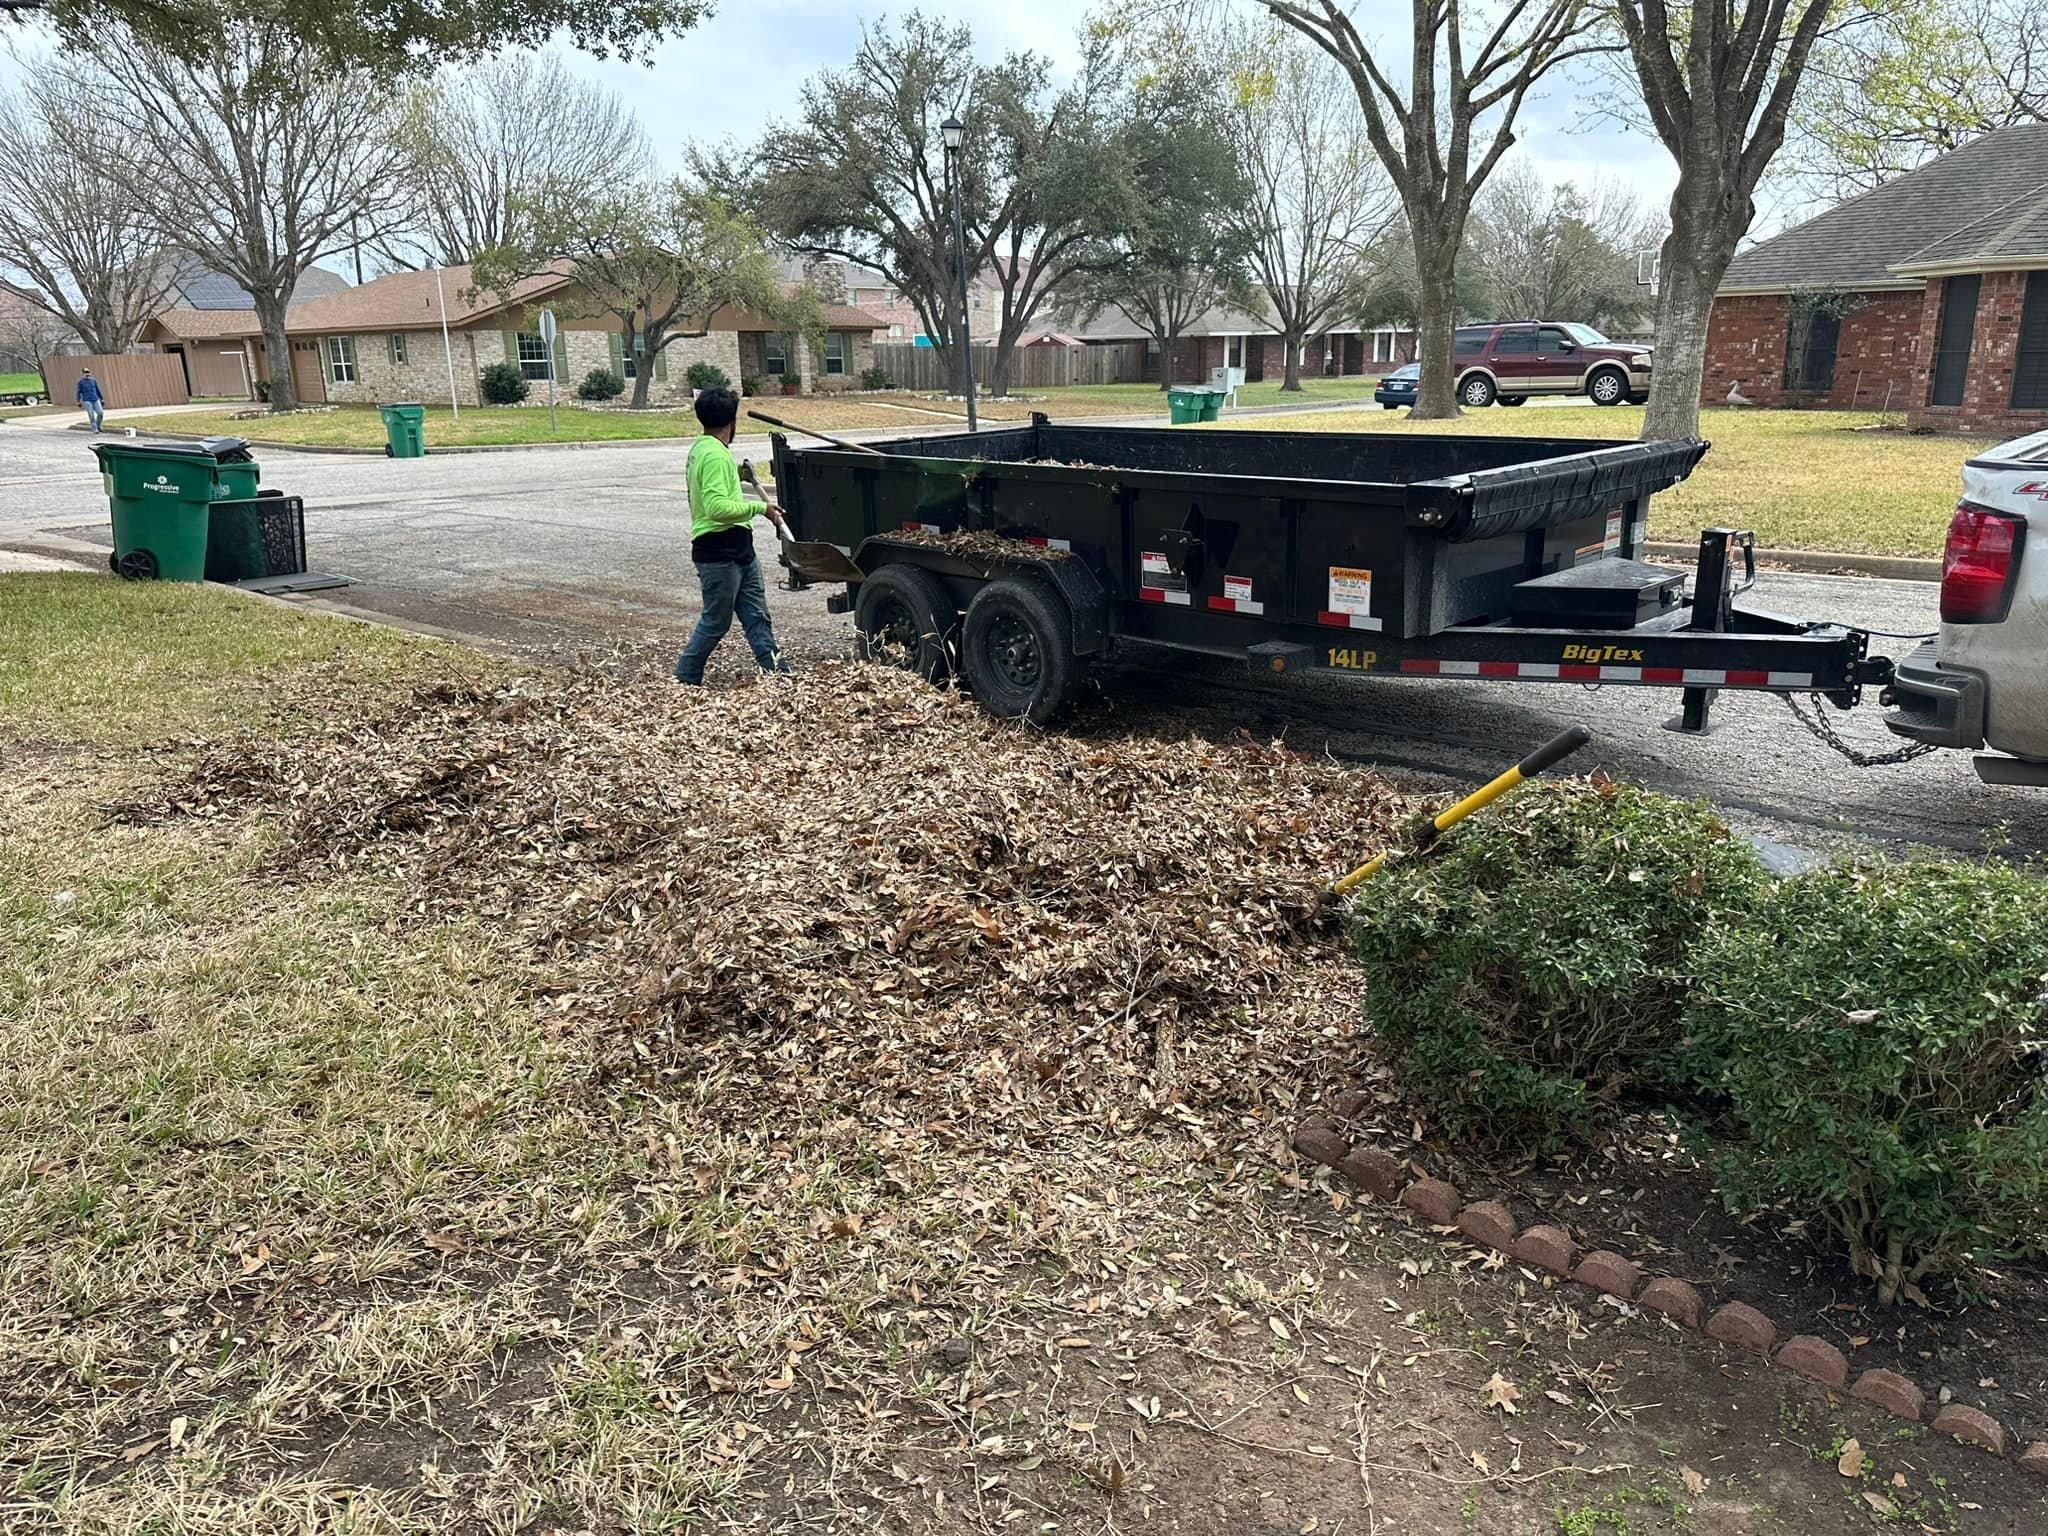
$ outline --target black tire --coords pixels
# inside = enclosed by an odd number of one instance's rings
[[[1023,718],[1041,726],[1053,722],[1070,706],[1084,675],[1084,663],[1074,652],[1071,620],[1059,598],[1034,582],[1018,578],[999,578],[982,589],[970,603],[961,629],[960,668],[979,705],[998,718]]]
[[[1500,405],[1506,407],[1518,407],[1526,403],[1528,396],[1500,396],[1496,402]]]
[[[1638,393],[1632,394],[1628,397],[1628,403],[1633,406],[1645,405],[1649,397],[1647,393]]]
[[[1391,411],[1399,408],[1396,403],[1388,402],[1382,402],[1383,409]]]
[[[858,654],[863,660],[910,669],[933,683],[942,683],[954,673],[953,647],[960,618],[958,607],[942,581],[923,568],[903,563],[886,564],[860,583],[855,609]]]
[[[124,580],[135,581],[156,579],[159,573],[158,561],[151,550],[135,549],[118,557],[113,563],[114,572]]]
[[[1458,398],[1460,406],[1477,409],[1492,405],[1498,394],[1494,383],[1486,374],[1473,373],[1458,383]]]
[[[1626,375],[1618,369],[1604,368],[1595,371],[1588,379],[1586,393],[1593,403],[1603,406],[1616,406],[1627,402],[1629,393]]]

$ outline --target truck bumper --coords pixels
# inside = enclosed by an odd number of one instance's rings
[[[1985,689],[1982,677],[1941,667],[1934,642],[1927,642],[1897,664],[1885,699],[1894,709],[1884,719],[1889,729],[1902,737],[1946,748],[1975,749],[1984,746]]]

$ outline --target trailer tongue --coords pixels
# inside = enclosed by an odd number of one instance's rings
[[[1744,531],[1705,530],[1689,598],[1682,572],[1640,561],[1650,497],[1687,477],[1708,445],[1462,436],[1237,432],[1057,426],[1036,415],[1027,427],[882,443],[880,453],[773,445],[778,492],[799,538],[837,547],[860,575],[829,606],[854,613],[864,649],[940,676],[956,665],[982,702],[1000,713],[1050,720],[1069,702],[1088,663],[1125,641],[1237,657],[1270,674],[1304,670],[1674,687],[1685,691],[1679,728],[1704,730],[1713,693],[1723,688],[1821,694],[1845,708],[1888,678],[1890,662],[1869,656],[1862,631],[1770,615],[1735,604],[1755,583],[1753,538]]]

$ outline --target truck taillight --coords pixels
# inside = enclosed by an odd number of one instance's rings
[[[2001,622],[2008,613],[2025,525],[2020,519],[1964,502],[1959,504],[1949,527],[1943,559],[1940,613],[1943,623],[1967,624]]]

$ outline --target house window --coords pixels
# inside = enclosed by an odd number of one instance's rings
[[[843,375],[847,370],[846,334],[842,332],[827,332],[824,345],[824,370],[827,375]]]
[[[635,331],[632,336],[630,346],[622,349],[621,367],[622,377],[629,382],[635,380],[638,376],[640,360],[645,356],[646,346],[644,334]]]
[[[1784,384],[1787,389],[1814,394],[1826,394],[1834,385],[1834,369],[1840,334],[1840,315],[1821,308],[1807,316],[1803,346],[1798,335],[1800,322],[1796,314],[1789,322]]]
[[[1373,361],[1378,362],[1392,361],[1392,333],[1386,331],[1374,332],[1373,343]]]
[[[1974,336],[1974,326],[1981,285],[1980,274],[1947,277],[1944,284],[1929,403],[1936,406],[1959,406],[1962,401]]]
[[[530,381],[546,381],[550,376],[550,352],[540,333],[517,333],[517,359],[523,376]]]
[[[893,324],[889,326],[889,334],[892,339],[898,339],[902,337],[903,333],[903,326],[900,324]]]
[[[388,338],[389,360],[393,366],[405,366],[409,364],[409,337],[404,333],[391,333]]]
[[[2016,348],[2012,407],[2016,409],[2048,409],[2048,271],[2037,270],[2029,274]]]
[[[350,384],[358,381],[357,359],[354,338],[350,336],[329,336],[323,342],[325,363],[329,382],[335,384]]]
[[[792,365],[793,351],[786,335],[774,333],[764,334],[763,343],[765,371],[772,376],[779,377],[796,371]]]

